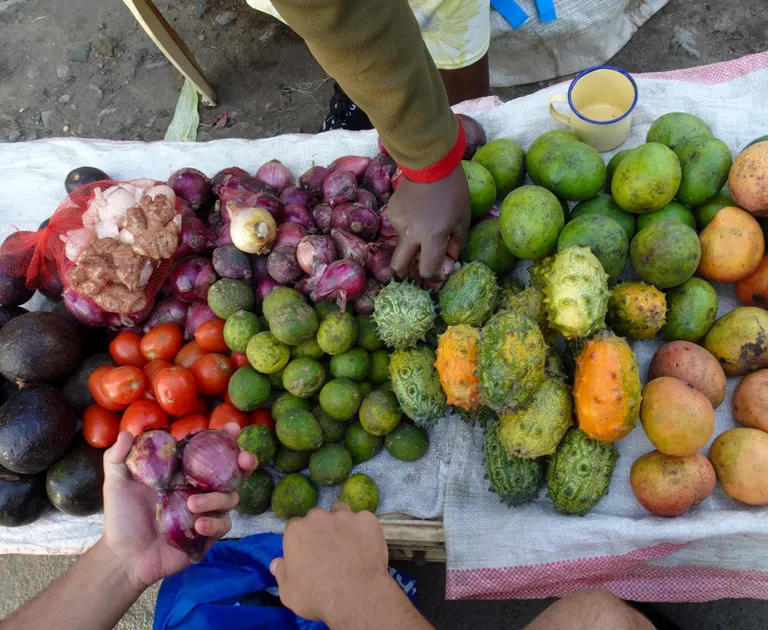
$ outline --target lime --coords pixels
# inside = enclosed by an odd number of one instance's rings
[[[271,501],[272,510],[280,519],[287,520],[294,517],[303,517],[317,504],[318,496],[317,488],[309,478],[300,474],[289,474],[278,481],[272,494]]]
[[[317,360],[307,357],[302,357],[293,360],[286,366],[283,375],[283,386],[289,392],[300,398],[310,398],[319,392],[325,381],[325,374],[322,366]]]
[[[379,491],[375,482],[367,475],[360,473],[356,473],[345,480],[342,485],[338,500],[348,505],[353,512],[368,511],[375,513],[378,507],[379,501]]]
[[[229,380],[228,391],[230,399],[235,407],[241,411],[251,412],[263,406],[267,401],[271,393],[271,387],[269,379],[265,375],[258,372],[251,366],[243,366],[236,371]]]
[[[236,312],[227,319],[224,327],[223,334],[225,342],[231,351],[236,352],[245,352],[249,340],[262,330],[258,316],[248,311],[241,310]]]
[[[330,417],[337,420],[344,421],[354,416],[358,411],[361,401],[361,396],[360,391],[356,383],[348,379],[334,379],[327,383],[321,390],[319,399],[322,410]]]
[[[247,345],[246,352],[248,360],[253,367],[260,372],[266,374],[270,374],[281,371],[287,364],[290,359],[290,350],[288,346],[278,341],[271,332],[266,331],[257,334],[250,339]]]
[[[462,161],[461,164],[466,177],[469,189],[471,213],[473,219],[478,219],[485,215],[493,205],[496,199],[496,184],[492,175],[484,166],[476,162]]]
[[[384,438],[367,433],[359,422],[357,421],[350,424],[345,434],[345,446],[351,454],[355,464],[359,464],[372,458],[382,449],[384,442]]]
[[[271,408],[272,415],[274,420],[277,421],[289,410],[297,408],[307,411],[311,410],[311,403],[288,392],[285,392],[276,397]]]

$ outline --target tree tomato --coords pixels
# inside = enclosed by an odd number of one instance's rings
[[[198,328],[194,335],[195,339],[201,347],[210,352],[228,352],[229,348],[224,340],[223,332],[225,323],[224,319],[215,319],[203,323]]]
[[[93,371],[88,379],[88,388],[96,404],[107,410],[114,411],[120,411],[126,408],[127,404],[118,404],[109,399],[103,391],[101,386],[103,377],[115,368],[108,366],[103,366]]]
[[[111,447],[116,442],[119,431],[120,418],[118,414],[113,411],[106,410],[98,405],[92,405],[84,411],[82,418],[82,429],[83,435],[87,443],[93,447],[103,449]]]
[[[258,409],[250,413],[250,425],[262,425],[268,427],[273,432],[275,432],[275,422],[270,409],[265,408],[261,409]]]
[[[250,364],[247,357],[246,353],[232,352],[231,355],[231,359],[233,366],[235,370],[239,369],[239,368]]]
[[[183,367],[176,366],[158,371],[154,383],[156,398],[161,407],[169,414],[173,416],[182,416],[190,414],[194,410],[197,400],[197,389],[195,379],[191,371]]]
[[[183,333],[181,327],[172,323],[164,323],[159,325],[147,332],[141,340],[140,346],[143,356],[148,360],[160,359],[168,361],[172,361],[182,347],[183,343]]]
[[[196,339],[189,342],[179,351],[174,360],[174,364],[181,367],[188,368],[198,359],[208,352],[200,346]]]
[[[142,397],[146,388],[146,378],[142,370],[133,366],[121,366],[111,370],[102,377],[101,384],[101,391],[114,403],[125,405],[129,404]]]
[[[116,336],[109,345],[109,350],[113,359],[118,365],[123,366],[127,365],[142,368],[148,362],[141,351],[141,338],[137,333],[130,331],[123,331]]]
[[[168,424],[168,415],[157,402],[145,399],[139,399],[131,404],[124,412],[119,427],[120,431],[128,431],[135,437],[149,430],[164,429]]]
[[[195,414],[186,416],[173,422],[169,427],[169,431],[176,440],[180,441],[189,435],[208,429],[209,423],[208,419],[203,415]]]
[[[231,361],[225,355],[217,353],[211,353],[201,357],[189,368],[195,378],[198,392],[205,395],[211,395],[218,394],[227,389],[228,384],[233,372]]]
[[[237,409],[230,403],[225,402],[218,406],[212,413],[210,417],[209,428],[221,430],[226,424],[235,423],[243,430],[249,423],[249,418],[248,414]]]

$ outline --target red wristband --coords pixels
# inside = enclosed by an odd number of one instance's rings
[[[410,169],[401,165],[399,165],[404,175],[409,179],[418,183],[430,183],[442,179],[451,173],[460,163],[464,154],[466,146],[466,136],[463,126],[459,120],[458,125],[458,133],[456,142],[448,154],[438,161],[431,165],[421,169]]]

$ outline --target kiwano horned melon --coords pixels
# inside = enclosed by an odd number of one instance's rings
[[[481,403],[479,388],[479,379],[477,375],[477,357],[480,334],[478,330],[466,325],[449,326],[445,333],[440,336],[438,341],[435,366],[438,372],[441,384],[447,398],[447,403],[469,411],[477,409]]]
[[[446,397],[441,387],[439,377],[434,365],[436,358],[434,351],[429,347],[421,345],[414,348],[394,351],[390,358],[389,372],[393,391],[397,397],[403,412],[420,427],[427,428],[446,413]]]
[[[594,440],[579,429],[573,428],[568,431],[558,447],[555,454],[550,458],[547,474],[548,497],[553,501],[556,509],[569,514],[583,515],[591,509],[607,494],[613,472],[618,455],[614,445]]]
[[[549,274],[555,261],[556,255],[552,254],[541,259],[535,261],[529,266],[528,270],[530,278],[530,286],[542,289],[545,287],[547,277]]]
[[[510,456],[500,439],[499,423],[494,423],[487,432],[485,445],[486,475],[491,484],[489,490],[499,495],[502,502],[510,506],[520,506],[528,503],[537,497],[544,475],[544,461],[540,459],[523,459]]]
[[[608,302],[608,310],[606,320],[607,324],[618,334],[632,340],[650,339],[662,328],[666,319],[666,296],[655,287],[639,281],[630,281],[619,284],[613,289]]]
[[[383,288],[379,294],[374,299],[374,311],[373,318],[376,324],[379,337],[389,346],[397,349],[401,349],[413,346],[419,341],[423,341],[425,336],[432,327],[435,320],[435,310],[429,293],[414,285],[407,282],[399,283],[393,282]]]
[[[606,330],[592,337],[585,345],[576,360],[573,394],[575,402],[575,410],[579,428],[592,438],[607,442],[619,440],[629,434],[636,425],[639,415],[642,389],[635,355],[625,340]]]
[[[488,407],[481,404],[476,410],[468,411],[465,410],[460,407],[456,407],[455,411],[460,418],[464,421],[471,424],[477,424],[483,426],[495,421],[497,418],[495,412]]]
[[[500,417],[501,439],[510,455],[527,459],[531,459],[553,454],[572,422],[572,403],[570,389],[558,378],[548,377],[537,391],[529,405],[523,409]]]
[[[482,326],[494,311],[497,302],[498,290],[495,274],[486,266],[479,262],[472,262],[465,265],[450,276],[439,294],[439,304],[441,317],[448,325],[465,324],[472,326]]]
[[[543,292],[539,287],[532,286],[525,289],[518,294],[507,298],[504,307],[498,310],[511,310],[527,316],[534,320],[539,326],[545,339],[548,344],[554,344],[556,337],[556,333],[549,327]]]
[[[608,277],[600,262],[592,253],[589,248],[575,246],[558,253],[547,277],[544,289],[545,300],[550,326],[561,333],[567,339],[587,336],[605,327],[605,318],[609,296],[608,285]]]
[[[547,348],[540,329],[532,319],[524,315],[510,311],[503,311],[493,316],[482,329],[478,355],[478,370],[482,398],[485,404],[499,413],[512,411],[525,405],[533,396],[544,380]]]

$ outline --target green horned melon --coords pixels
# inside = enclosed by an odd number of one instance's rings
[[[556,254],[552,254],[541,259],[535,261],[529,266],[528,270],[530,278],[530,286],[542,289],[545,287],[547,278],[555,261]]]
[[[558,445],[572,423],[573,406],[569,387],[559,378],[548,377],[537,391],[529,405],[523,409],[509,414],[502,415],[500,419],[502,441],[510,455],[526,459],[533,459],[554,454]]]
[[[478,355],[478,375],[480,379],[480,391],[484,403],[498,413],[503,413],[513,411],[523,406],[532,398],[544,379],[547,354],[547,346],[538,325],[528,316],[512,311],[503,311],[493,316],[482,329]]]
[[[549,462],[547,474],[548,495],[558,510],[570,514],[583,515],[595,506],[608,491],[618,454],[614,445],[592,439],[579,429],[572,428],[566,434]]]
[[[507,298],[504,305],[498,310],[511,310],[527,316],[534,320],[539,326],[545,339],[548,344],[553,344],[557,335],[549,326],[543,291],[538,287],[532,285],[516,295]]]
[[[379,294],[374,300],[374,312],[373,316],[380,339],[389,346],[399,350],[413,346],[419,341],[423,341],[426,335],[434,325],[435,313],[434,305],[428,292],[411,283],[405,282],[393,282],[383,288]]]
[[[494,311],[497,302],[498,290],[495,274],[486,266],[479,262],[472,262],[465,265],[449,277],[444,287],[440,290],[439,297],[440,316],[449,325],[466,324],[472,326],[482,326]]]
[[[496,420],[497,416],[493,410],[481,404],[476,410],[468,411],[460,407],[454,407],[453,411],[464,421],[470,424],[476,424],[484,426]]]
[[[438,373],[434,365],[436,358],[435,352],[427,346],[421,345],[416,347],[393,352],[390,358],[389,371],[393,390],[404,413],[422,428],[428,428],[446,413],[446,397],[441,386]]]
[[[498,312],[506,309],[505,305],[509,299],[523,291],[524,287],[514,280],[508,279],[499,283],[499,289],[496,308],[496,312]]]
[[[608,289],[608,276],[599,261],[588,248],[575,246],[558,253],[547,277],[544,289],[546,307],[550,326],[561,333],[567,339],[587,336],[605,327],[605,318],[610,293]]]
[[[489,490],[500,496],[502,502],[510,506],[518,506],[526,504],[536,498],[544,477],[544,461],[540,459],[524,459],[510,456],[501,441],[499,424],[495,423],[487,430],[485,447],[486,475],[491,484]]]
[[[639,281],[628,281],[620,284],[613,288],[608,304],[606,322],[617,334],[631,340],[649,339],[655,336],[665,323],[667,308],[665,294],[655,287]]]

